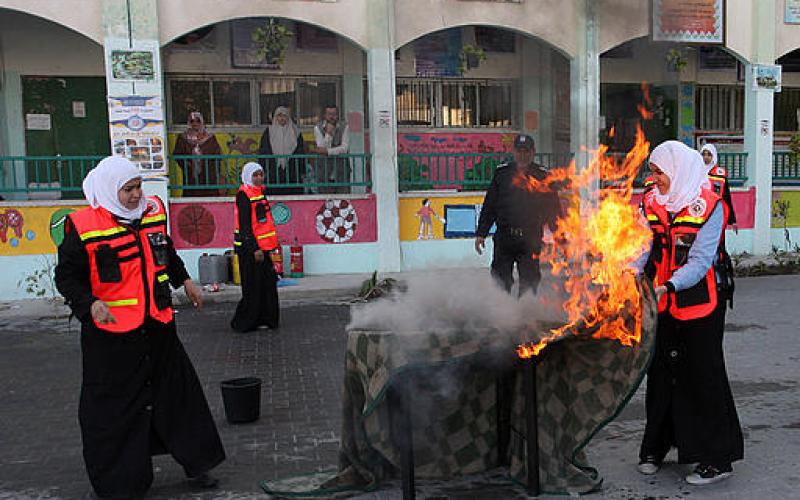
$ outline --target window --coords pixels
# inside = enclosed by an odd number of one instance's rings
[[[469,128],[477,127],[498,128],[513,128],[516,121],[514,101],[516,92],[516,85],[515,81],[444,79],[398,79],[396,87],[398,126],[415,126]]]
[[[775,131],[797,131],[800,119],[800,88],[791,88],[783,87],[780,93],[774,93],[774,127]]]
[[[739,131],[743,129],[744,115],[744,90],[742,86],[711,85],[697,86],[695,98],[695,123],[698,130]]]
[[[178,80],[172,80],[170,84],[172,119],[173,124],[188,124],[189,113],[199,111],[203,116],[206,123],[210,123],[211,119],[210,82],[206,81]]]
[[[214,108],[213,123],[216,125],[250,125],[252,122],[252,117],[250,89],[250,81],[234,81],[230,82],[222,81],[213,81],[213,98]]]
[[[175,125],[186,125],[190,111],[201,111],[207,125],[215,127],[246,127],[269,124],[275,108],[279,106],[288,107],[297,124],[301,126],[313,126],[319,118],[322,106],[331,103],[339,105],[340,79],[333,77],[321,78],[265,77],[253,76],[234,79],[187,77],[169,80],[170,124]]]

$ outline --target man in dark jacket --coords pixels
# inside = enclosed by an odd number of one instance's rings
[[[533,139],[527,135],[518,135],[514,142],[514,160],[498,165],[484,200],[476,233],[475,250],[481,255],[491,227],[496,224],[493,257],[491,268],[492,275],[509,292],[513,283],[513,267],[516,262],[519,276],[519,296],[529,289],[535,293],[541,278],[539,256],[542,249],[543,229],[546,224],[551,230],[555,230],[555,222],[561,213],[559,198],[555,191],[539,192],[527,189],[524,182],[514,183],[515,178],[525,179],[531,176],[541,181],[547,175],[546,170],[533,162],[535,147]]]

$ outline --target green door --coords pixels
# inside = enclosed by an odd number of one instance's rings
[[[29,77],[23,77],[23,109],[26,116],[26,128],[25,136],[27,156],[90,156],[110,154],[110,144],[105,77]],[[94,164],[87,161],[51,161],[27,162],[27,183],[45,183],[60,182],[65,197],[81,197],[81,184],[86,172]],[[31,115],[50,115],[50,130],[41,130],[47,127],[41,119],[33,127],[38,129],[30,130],[27,118]]]

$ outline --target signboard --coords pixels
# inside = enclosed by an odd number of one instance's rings
[[[789,24],[800,24],[800,0],[785,0],[784,23]]]
[[[161,73],[159,51],[159,42],[155,40],[135,40],[108,38],[104,45],[106,64],[106,75],[109,95],[120,95],[134,93],[148,95],[155,95],[161,93]]]
[[[666,41],[686,43],[724,44],[725,40],[724,32],[724,0],[653,0],[652,9],[652,32],[654,41]]]
[[[163,175],[166,171],[164,140],[164,121],[161,97],[131,96],[108,98],[109,111],[110,133],[111,138],[113,155],[126,157],[138,165],[143,175],[156,174]]]
[[[48,131],[52,129],[51,122],[51,114],[36,114],[30,113],[26,115],[26,130],[35,130]]]

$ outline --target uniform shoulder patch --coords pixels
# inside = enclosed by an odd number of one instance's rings
[[[693,217],[700,217],[705,213],[707,209],[707,204],[704,198],[699,198],[693,202],[688,206],[688,210],[689,214]]]
[[[159,204],[155,199],[151,197],[147,197],[146,201],[147,205],[146,212],[147,210],[147,215],[155,215],[161,212],[161,209]]]
[[[506,162],[502,162],[496,166],[496,170],[497,169],[503,168],[508,166],[508,163]]]

